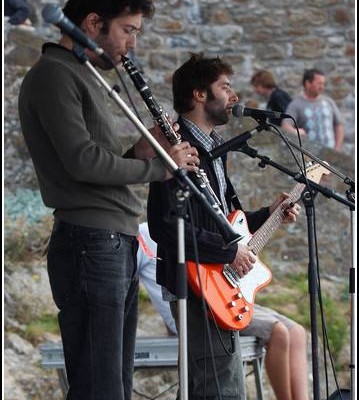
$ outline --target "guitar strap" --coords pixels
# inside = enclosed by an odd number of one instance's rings
[[[227,197],[229,201],[230,205],[232,205],[232,211],[237,210],[242,210],[242,208],[237,191],[234,188],[232,184],[228,178],[227,181]]]
[[[228,207],[230,211],[231,212],[237,210],[242,210],[242,208],[237,191],[234,188],[227,174],[227,157],[225,154],[222,158],[226,180],[227,186],[226,199]],[[211,160],[208,152],[204,149],[202,149],[205,154],[206,154],[207,160]]]

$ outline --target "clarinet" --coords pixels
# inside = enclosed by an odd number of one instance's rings
[[[159,127],[171,145],[175,145],[181,143],[181,137],[173,128],[168,116],[154,98],[151,91],[147,85],[141,74],[130,59],[124,56],[122,56],[123,67],[129,75],[135,86],[139,92],[147,108],[151,114],[155,122]],[[208,202],[215,212],[220,218],[220,225],[218,227],[221,232],[224,239],[228,242],[227,246],[241,239],[243,237],[237,233],[236,233],[220,207],[220,203],[213,189],[210,185],[207,175],[203,169],[199,169],[193,176],[195,185],[205,197]]]

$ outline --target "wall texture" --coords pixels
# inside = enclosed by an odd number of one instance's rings
[[[163,0],[155,2],[158,12],[152,22],[145,26],[144,34],[140,41],[137,55],[153,85],[162,98],[167,100],[168,84],[173,70],[187,59],[189,51],[204,51],[209,54],[225,56],[233,65],[237,73],[232,86],[242,94],[242,99],[256,98],[249,84],[251,76],[256,69],[265,68],[273,72],[279,85],[294,95],[301,91],[301,80],[304,69],[315,67],[322,69],[327,76],[327,91],[337,101],[346,122],[347,139],[354,134],[354,59],[355,55],[354,0],[300,0],[295,2],[286,0]]]

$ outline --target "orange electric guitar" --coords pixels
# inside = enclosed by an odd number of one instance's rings
[[[205,298],[213,316],[219,326],[224,329],[235,330],[241,330],[248,326],[253,316],[253,309],[256,292],[270,283],[272,277],[271,270],[257,258],[252,270],[241,279],[238,273],[227,264],[199,264],[198,270],[195,262],[190,261],[186,263],[189,283],[194,293]],[[281,224],[285,216],[284,211],[278,206],[261,227],[252,235],[249,231],[244,212],[238,210],[231,213],[228,217],[235,231],[239,233],[243,238],[238,242],[246,245],[257,255],[269,240],[276,230]],[[314,182],[319,182],[323,174],[329,174],[328,170],[318,164],[309,166],[306,170],[307,178]],[[286,202],[297,202],[300,198],[305,185],[299,182],[290,193]]]

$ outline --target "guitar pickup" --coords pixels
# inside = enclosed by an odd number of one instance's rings
[[[226,264],[223,269],[223,274],[231,285],[235,288],[238,288],[239,286],[239,278],[236,272],[231,268],[230,268],[228,264]]]

